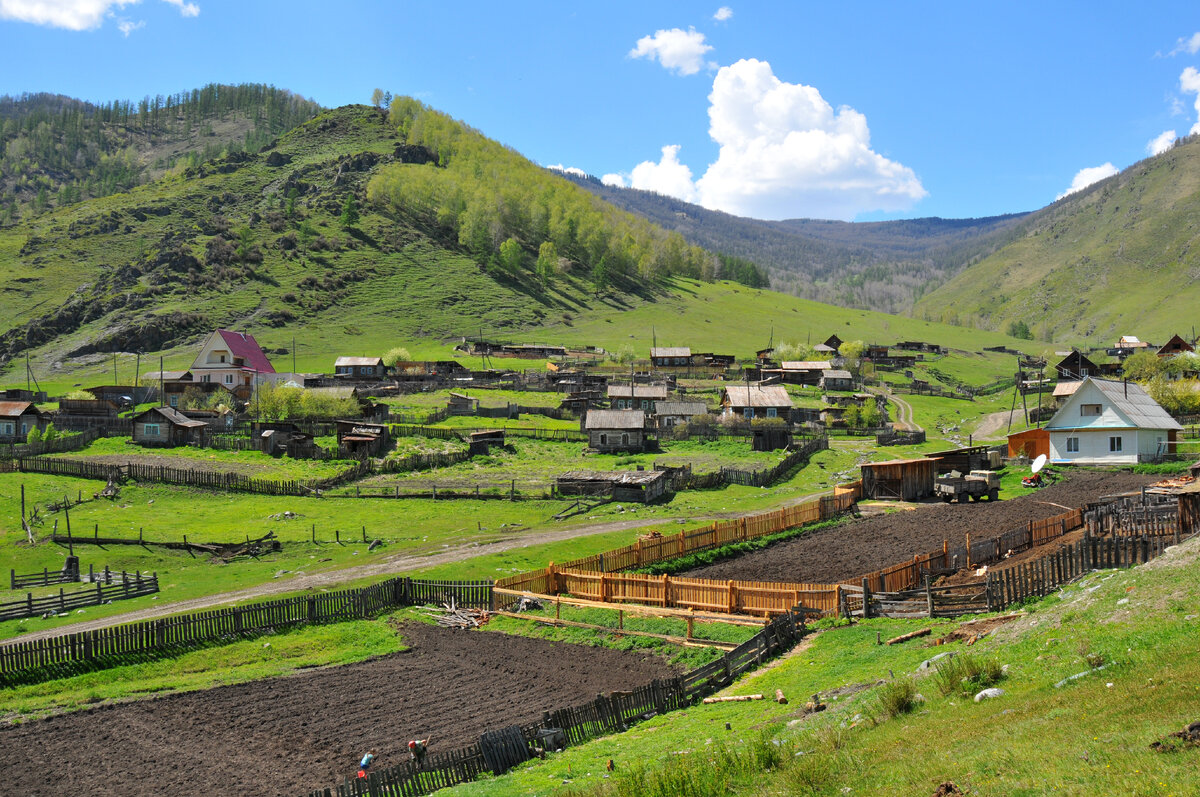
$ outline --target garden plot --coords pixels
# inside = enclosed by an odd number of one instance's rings
[[[965,505],[929,504],[906,511],[897,511],[823,529],[746,555],[687,571],[686,576],[722,580],[831,583],[847,581],[939,548],[946,539],[952,548],[962,545],[968,532],[973,542],[994,538],[1034,520],[1055,516],[1107,494],[1135,490],[1162,477],[1122,473],[1078,472],[1065,481],[1016,499]]]
[[[673,674],[661,660],[637,654],[504,635],[461,631],[410,623],[401,628],[410,650],[369,661],[287,677],[96,708],[0,729],[0,742],[6,750],[6,785],[11,793],[121,795],[152,792],[175,795],[248,794],[293,796],[336,783],[355,772],[358,759],[371,747],[378,751],[377,764],[386,767],[406,760],[406,740],[430,737],[430,752],[455,749],[476,741],[483,731],[536,721],[544,711],[587,702],[601,692],[627,690]]]

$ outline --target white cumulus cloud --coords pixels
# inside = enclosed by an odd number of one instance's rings
[[[704,55],[713,48],[706,43],[704,34],[691,29],[684,31],[678,28],[667,30],[659,30],[652,36],[646,36],[638,40],[635,47],[627,54],[632,58],[645,58],[659,61],[663,67],[680,75],[689,75],[697,73],[705,66]]]
[[[1193,67],[1190,66],[1185,68],[1180,77],[1180,83],[1181,91],[1185,93],[1193,93],[1197,95],[1194,104],[1198,116],[1198,120],[1190,130],[1190,134],[1195,134],[1200,133],[1200,73]]]
[[[1200,31],[1187,38],[1180,38],[1177,43],[1176,47],[1168,54],[1172,56],[1183,53],[1196,54],[1200,51]]]
[[[142,0],[0,0],[0,19],[12,20],[78,31],[95,29],[101,26],[105,18],[114,17],[114,10],[137,4]],[[200,12],[199,5],[183,0],[162,0],[177,7],[184,17],[196,17]],[[131,31],[144,26],[144,22],[134,22],[121,18],[117,26],[127,37]]]
[[[1118,170],[1110,161],[1100,166],[1083,168],[1075,176],[1069,188],[1061,194],[1057,196],[1056,200],[1069,195],[1108,177],[1118,174]]]
[[[629,186],[625,177],[618,173],[606,173],[601,178],[601,183],[607,186],[618,187],[624,188]]]
[[[586,178],[588,176],[585,171],[577,167],[568,167],[561,164],[556,164],[545,167],[551,170]]]
[[[1173,147],[1177,132],[1173,129],[1165,131],[1147,143],[1146,150],[1149,155],[1159,155]]]
[[[722,6],[713,14],[713,19],[719,21],[726,21],[733,17],[733,10],[727,6]]]
[[[649,191],[693,202],[697,200],[696,189],[690,168],[678,160],[680,145],[669,145],[662,148],[660,162],[645,161],[634,167],[630,175],[629,184],[632,188]]]
[[[814,87],[780,81],[767,62],[749,59],[719,69],[709,96],[710,137],[720,146],[718,157],[694,183],[689,168],[678,161],[679,146],[664,147],[661,161],[640,163],[632,174],[632,187],[653,190],[733,214],[764,219],[780,219],[806,217],[852,219],[861,212],[906,210],[928,194],[913,170],[872,151],[866,116],[849,107],[833,108]]]
[[[128,19],[123,18],[119,20],[117,27],[125,37],[129,36],[131,32],[145,27],[145,21],[143,20],[135,22]]]

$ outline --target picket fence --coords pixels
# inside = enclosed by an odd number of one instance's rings
[[[460,749],[428,755],[422,763],[408,762],[370,773],[367,777],[350,779],[337,786],[312,791],[305,797],[360,797],[384,795],[423,797],[437,790],[473,780],[483,773],[503,774],[512,764],[532,757],[537,750],[580,744],[598,736],[620,732],[641,719],[686,707],[728,685],[741,674],[759,667],[766,659],[788,651],[807,633],[802,616],[788,611],[774,618],[758,634],[715,661],[675,678],[658,680],[626,692],[616,692],[577,706],[544,712],[540,722],[484,733],[478,742]],[[510,747],[497,756],[495,746],[498,739],[508,739]]]
[[[187,646],[249,633],[257,633],[306,623],[313,624],[368,617],[394,607],[453,601],[460,607],[493,608],[492,583],[485,581],[436,581],[394,578],[367,587],[262,602],[192,613],[27,641],[14,640],[0,643],[0,685],[13,683],[44,668],[86,661],[95,666],[116,666],[124,656],[166,653]]]

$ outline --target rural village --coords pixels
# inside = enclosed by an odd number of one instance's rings
[[[1200,794],[1200,332],[1200,21],[1187,3],[1144,9],[966,4],[915,10],[906,4],[464,4],[234,4],[224,0],[0,0],[0,607],[0,795],[113,797],[1008,797]]]

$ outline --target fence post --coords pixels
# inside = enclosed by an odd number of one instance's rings
[[[865,576],[861,582],[863,607],[862,605],[863,617],[865,619],[869,619],[871,615],[870,612],[870,596],[869,579]]]
[[[926,593],[928,617],[933,618],[934,614],[934,603],[930,577],[927,573],[924,577],[924,585]]]

